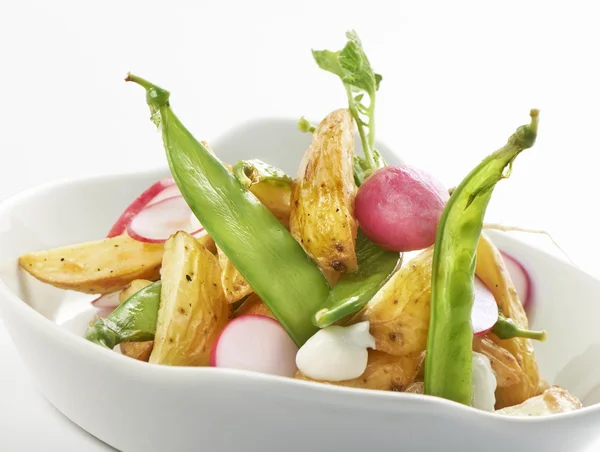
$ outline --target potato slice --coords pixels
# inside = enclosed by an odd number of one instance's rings
[[[161,274],[162,286],[154,346],[149,361],[150,363],[183,366],[199,366],[208,365],[211,348],[218,335],[227,323],[229,318],[229,309],[221,285],[221,271],[217,258],[196,240],[185,232],[178,232],[166,242]]]
[[[353,272],[357,270],[357,260],[355,250],[355,241],[357,233],[357,223],[354,213],[354,202],[356,190],[353,174],[354,134],[354,121],[348,109],[342,109],[330,113],[320,124],[313,135],[312,144],[305,153],[296,178],[292,185],[292,204],[290,220],[290,232],[303,247],[309,256],[324,270],[332,270],[340,272]]]
[[[495,413],[511,416],[544,416],[573,411],[582,408],[581,402],[574,396],[567,391],[559,387],[551,387],[538,396],[529,399],[518,405],[498,410]]]
[[[121,353],[124,355],[141,361],[148,362],[150,356],[153,349],[154,343],[153,341],[147,341],[143,342],[129,342],[121,343],[120,346]]]
[[[273,314],[263,301],[254,293],[252,293],[235,312],[234,317],[238,317],[244,315],[261,315],[270,317],[275,319],[275,316]]]
[[[390,279],[368,304],[351,319],[350,323],[355,323],[367,320],[370,324],[370,331],[376,340],[376,349],[397,356],[422,352],[426,348],[430,314],[431,273],[432,268],[433,248],[429,248],[418,254],[393,275]]]
[[[520,328],[528,329],[528,320],[506,267],[499,251],[486,235],[482,234],[477,251],[476,274],[492,292],[500,309],[506,317],[511,318]],[[492,334],[489,334],[490,339],[513,355],[523,372],[523,377],[520,382],[507,387],[498,388],[496,392],[497,409],[519,404],[532,397],[540,394],[541,385],[537,363],[535,359],[533,346],[531,340],[523,338],[515,338],[502,341]]]
[[[475,337],[473,341],[473,350],[488,357],[493,371],[496,377],[497,387],[502,388],[508,387],[520,383],[524,377],[523,371],[512,354],[485,336],[484,338]]]
[[[135,279],[145,279],[154,281],[158,279],[163,251],[163,245],[140,242],[124,235],[107,239],[43,251],[26,254],[19,258],[19,263],[22,268],[36,278],[41,281],[63,289],[95,294],[103,294],[117,291],[122,289]]]
[[[267,181],[264,181],[250,186],[250,191],[267,207],[286,229],[289,229],[290,214],[291,210],[290,204],[291,200],[291,186],[287,184],[279,184]]]
[[[221,282],[225,297],[228,303],[235,303],[254,291],[247,281],[241,274],[221,249],[217,247],[218,260],[222,271],[221,276]]]
[[[359,377],[354,379],[339,382],[319,381],[321,383],[331,384],[348,387],[402,392],[413,383],[417,375],[423,357],[419,355],[397,356],[393,356],[380,351],[369,350],[369,355],[366,371]],[[294,378],[307,381],[316,381],[305,376],[298,370]]]
[[[152,281],[140,279],[136,279],[128,284],[121,292],[119,295],[119,300],[121,304],[128,299],[133,295],[148,285],[152,284]]]

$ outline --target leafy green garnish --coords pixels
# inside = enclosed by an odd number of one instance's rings
[[[309,120],[303,116],[299,119],[298,124],[298,129],[302,132],[308,132],[312,133],[316,130],[316,126],[312,124],[311,124]]]
[[[374,72],[364,51],[360,40],[355,31],[348,31],[346,35],[348,42],[342,50],[335,52],[327,50],[312,51],[315,60],[319,67],[340,77],[345,87],[348,99],[349,108],[357,124],[365,156],[364,161],[355,162],[355,167],[361,168],[366,172],[371,172],[386,165],[381,156],[375,149],[375,124],[374,117],[376,94],[383,76]],[[368,103],[364,102],[368,99]]]

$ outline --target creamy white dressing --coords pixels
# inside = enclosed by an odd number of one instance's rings
[[[301,347],[296,356],[296,364],[299,370],[306,376],[315,380],[340,381],[356,378],[363,374],[367,366],[368,354],[367,348],[375,349],[375,338],[369,334],[369,322],[365,321],[347,327],[331,326],[320,330],[314,335]]]
[[[472,382],[473,386],[472,405],[475,408],[487,411],[494,411],[496,401],[495,396],[495,391],[497,386],[497,382],[491,366],[490,360],[484,355],[473,351],[472,370]]]

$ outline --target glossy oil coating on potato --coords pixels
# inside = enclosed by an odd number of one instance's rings
[[[274,319],[276,318],[273,314],[263,301],[254,293],[249,296],[235,312],[233,317],[239,317],[243,315],[260,315],[270,317]]]
[[[566,390],[559,387],[551,387],[538,396],[529,399],[520,404],[495,411],[496,413],[511,416],[545,416],[549,415],[570,412],[582,408],[581,402]]]
[[[357,270],[357,260],[355,250],[355,241],[357,233],[357,223],[354,213],[354,202],[356,191],[353,173],[354,133],[354,122],[349,110],[344,109],[331,112],[319,125],[313,135],[312,143],[304,155],[296,179],[292,185],[292,204],[290,220],[290,232],[303,247],[307,253],[322,269],[343,272],[353,272]]]
[[[366,371],[359,377],[354,379],[337,382],[319,381],[321,383],[357,388],[402,392],[414,382],[420,368],[423,357],[419,354],[414,354],[406,356],[393,356],[380,351],[373,350],[369,350],[369,355]],[[297,371],[295,378],[307,381],[316,381],[304,376],[301,372]]]
[[[433,248],[429,248],[420,253],[407,263],[396,273],[392,277],[367,305],[350,321],[354,323],[368,320],[370,324],[370,333],[375,337],[377,350],[398,356],[421,352],[426,348],[430,314],[431,272],[432,268]]]
[[[506,317],[511,318],[518,327],[528,329],[528,320],[516,290],[511,280],[500,252],[486,235],[482,234],[477,251],[477,257],[476,274],[492,292],[500,309]],[[523,378],[516,384],[505,387],[499,387],[496,393],[497,409],[519,404],[540,393],[540,378],[537,363],[535,359],[532,341],[524,338],[515,338],[502,341],[492,334],[489,334],[490,339],[514,356],[523,373]]]
[[[161,274],[162,286],[154,346],[150,359],[150,363],[184,366],[197,366],[208,365],[211,348],[218,335],[228,321],[229,311],[221,285],[221,271],[217,258],[192,237],[184,232],[178,232],[166,242]]]
[[[125,235],[112,238],[23,255],[19,259],[19,263],[22,268],[41,281],[63,289],[95,294],[111,293],[122,289],[135,279],[158,280],[163,252],[163,244],[155,244],[139,242]]]

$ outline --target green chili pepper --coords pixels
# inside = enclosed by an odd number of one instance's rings
[[[264,181],[265,182],[282,185],[291,185],[292,181],[291,177],[286,174],[283,170],[272,166],[258,159],[244,161],[240,160],[233,165],[233,173],[235,176],[246,188]]]
[[[311,322],[313,313],[320,309],[328,295],[330,287],[323,275],[292,236],[263,204],[242,185],[205,146],[194,138],[173,112],[169,103],[169,92],[139,77],[129,74],[126,79],[142,86],[146,91],[146,99],[151,111],[153,121],[160,127],[171,172],[188,205],[210,235],[273,313],[299,347],[318,330]]]
[[[500,313],[498,319],[491,332],[496,335],[500,339],[509,339],[518,337],[541,341],[545,341],[547,337],[547,331],[535,331],[521,328],[516,325],[512,319],[504,317],[505,316]]]
[[[317,312],[313,320],[314,324],[321,328],[327,327],[349,315],[358,312],[365,304],[369,302],[400,266],[402,259],[401,254],[386,250],[369,241],[363,232],[359,229],[356,245],[358,268],[357,272],[342,275],[337,283],[330,293],[325,303],[325,308]]]
[[[431,292],[431,313],[425,367],[425,393],[470,405],[472,397],[472,347],[473,331],[471,323],[471,314],[474,296],[474,277],[476,250],[481,233],[484,215],[496,183],[508,175],[514,160],[520,152],[534,145],[538,123],[538,110],[531,110],[531,123],[521,127],[510,137],[506,145],[482,161],[458,186],[447,203],[438,226],[433,258]]]
[[[158,281],[143,288],[118,306],[114,311],[105,318],[96,318],[85,334],[86,339],[110,349],[123,342],[137,342],[153,340],[155,335],[162,282]]]

